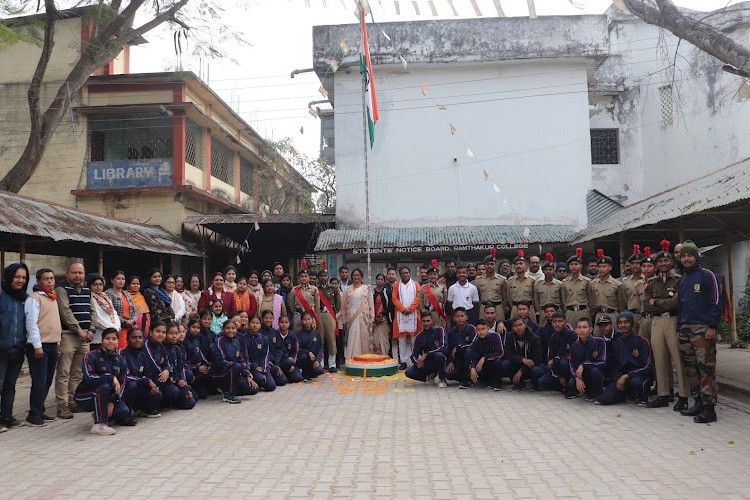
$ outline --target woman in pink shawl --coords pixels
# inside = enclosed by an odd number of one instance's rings
[[[262,285],[263,295],[261,296],[261,300],[258,306],[258,316],[262,315],[263,311],[267,310],[273,312],[273,328],[278,330],[278,322],[281,315],[287,314],[286,306],[281,295],[275,293],[275,287],[272,280],[269,279],[264,281]]]

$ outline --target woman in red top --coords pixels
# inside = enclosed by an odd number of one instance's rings
[[[237,289],[233,292],[235,304],[237,312],[246,311],[250,318],[258,313],[258,304],[254,294],[248,290],[248,283],[246,278],[242,277],[237,280]]]
[[[224,310],[229,317],[237,312],[237,310],[233,292],[228,292],[224,291],[224,278],[222,273],[218,272],[214,274],[210,287],[202,292],[199,300],[198,309],[200,313],[209,309],[211,301],[215,299],[220,299],[224,306]]]

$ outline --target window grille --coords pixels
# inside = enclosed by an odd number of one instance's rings
[[[252,163],[244,158],[240,158],[240,183],[241,191],[249,195],[253,194],[252,193],[253,179],[254,171]]]
[[[173,125],[172,118],[163,116],[159,113],[119,113],[92,115],[89,119],[90,140],[91,148],[90,155],[92,161],[105,161],[134,159],[171,159],[173,155]]]
[[[212,138],[211,149],[211,175],[216,178],[225,182],[228,184],[233,185],[234,179],[234,170],[233,165],[234,153],[220,141],[215,138]]]
[[[662,128],[673,125],[674,109],[674,102],[672,85],[667,85],[659,88],[660,112],[660,123]]]
[[[186,163],[202,170],[203,169],[205,153],[204,155],[203,140],[204,136],[203,129],[198,125],[190,120],[186,120],[186,130],[185,153]]]
[[[591,161],[593,165],[619,164],[619,133],[618,129],[590,129],[591,147]]]

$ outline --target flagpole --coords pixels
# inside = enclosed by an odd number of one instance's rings
[[[365,220],[366,242],[367,275],[366,284],[369,295],[372,281],[371,256],[370,208],[369,189],[368,147],[368,135],[369,131],[368,122],[367,95],[367,77],[373,77],[365,72],[362,78],[362,93],[363,143],[364,174],[365,178]],[[374,333],[374,327],[371,323],[368,329],[369,337],[369,352],[375,352]],[[360,14],[362,23],[366,23],[365,19],[366,13],[364,6],[360,2]],[[363,50],[361,57],[365,57],[364,47],[366,42],[365,38],[364,29],[361,35],[362,41],[361,46]]]

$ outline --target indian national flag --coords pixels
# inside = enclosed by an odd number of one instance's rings
[[[379,112],[376,93],[375,84],[370,55],[368,37],[365,19],[365,12],[362,8],[360,11],[360,21],[362,33],[362,46],[360,58],[360,70],[363,76],[365,83],[365,101],[370,147],[373,147],[375,135],[375,125],[379,119]]]

